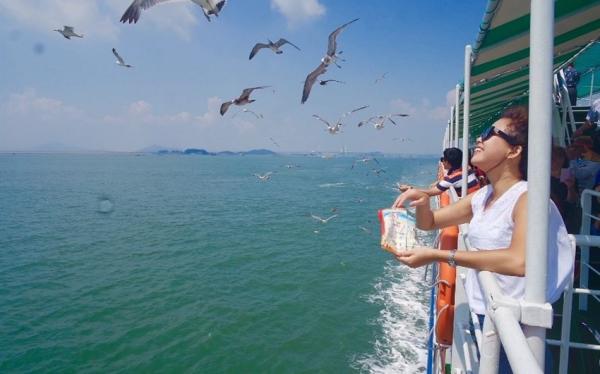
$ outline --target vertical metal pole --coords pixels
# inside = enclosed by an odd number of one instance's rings
[[[528,145],[528,186],[526,258],[526,276],[525,301],[538,304],[546,303],[547,255],[548,241],[548,214],[549,210],[550,186],[551,133],[552,113],[553,51],[554,23],[554,1],[542,0],[531,0],[530,44],[529,111],[529,121],[528,138],[532,140]],[[544,369],[545,340],[546,330],[541,327],[528,326],[524,331],[530,348],[540,367]]]
[[[454,113],[455,117],[454,121],[455,125],[455,142],[454,147],[458,147],[459,145],[459,129],[460,101],[460,84],[456,84],[455,89],[455,107],[454,105],[455,111]]]
[[[461,197],[465,197],[467,194],[468,158],[469,149],[468,145],[469,139],[469,126],[470,104],[470,85],[472,48],[470,44],[465,47],[464,74],[463,108],[463,132],[462,153],[463,151],[462,160],[462,170]]]
[[[454,107],[453,105],[450,109],[450,121],[449,119],[450,125],[450,139],[451,139],[450,143],[450,147],[454,147],[454,146],[456,139],[454,138],[455,130],[454,130],[457,125],[455,121],[454,120]]]
[[[589,98],[590,106],[592,105],[592,99],[593,93],[594,81],[595,69],[594,67],[591,73],[590,90]]]

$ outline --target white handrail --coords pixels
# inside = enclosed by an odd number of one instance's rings
[[[594,197],[600,197],[600,192],[592,190],[586,189],[582,191],[580,199],[582,210],[582,214],[580,234],[577,238],[577,242],[581,248],[581,257],[580,261],[583,263],[589,263],[590,253],[590,246],[600,246],[600,237],[590,236],[591,216],[590,212],[592,207],[591,200]],[[582,266],[579,279],[579,288],[588,288],[589,276],[589,270],[585,267]],[[587,295],[583,294],[579,294],[579,310],[587,310]],[[584,236],[583,239],[579,236]]]

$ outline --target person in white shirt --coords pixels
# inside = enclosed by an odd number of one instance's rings
[[[528,126],[527,107],[515,107],[508,110],[489,128],[478,137],[471,163],[485,172],[491,184],[453,204],[435,211],[430,210],[429,195],[414,189],[407,190],[396,199],[394,207],[402,207],[407,202],[416,209],[417,228],[428,230],[469,223],[469,239],[472,251],[442,251],[432,248],[419,248],[403,250],[387,246],[383,248],[394,254],[398,261],[411,267],[419,267],[437,261],[446,261],[452,266],[458,265],[470,268],[465,287],[471,310],[480,316],[481,321],[486,311],[486,302],[476,275],[476,270],[492,271],[504,295],[520,300],[524,298],[525,282],[525,260],[527,228],[527,136]],[[552,303],[559,298],[573,269],[573,250],[564,223],[556,206],[550,201],[549,217],[547,299]],[[511,373],[505,354],[501,351],[500,373]]]

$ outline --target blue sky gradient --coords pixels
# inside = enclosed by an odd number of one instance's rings
[[[377,151],[395,153],[438,153],[449,112],[447,95],[462,78],[464,45],[474,42],[485,5],[485,1],[422,1],[373,0],[369,2],[349,0],[303,0],[275,0],[229,1],[218,18],[208,23],[197,6],[189,1],[172,1],[144,11],[138,24],[119,24],[119,18],[131,0],[90,0],[22,1],[0,0],[0,150],[34,150],[58,144],[89,150],[135,151],[154,144],[175,148],[198,147],[210,150],[268,148],[278,151],[337,151],[344,147],[354,152]],[[349,26],[338,39],[344,57],[343,68],[330,67],[325,77],[347,81],[345,85],[315,86],[307,104],[300,104],[303,80],[319,63],[326,50],[328,34],[339,25],[358,17],[359,21]],[[247,113],[232,115],[240,109],[234,106],[223,118],[217,113],[220,103],[238,96],[244,87],[271,85],[274,90],[256,91],[252,96],[258,101],[246,107],[265,116],[259,120]],[[281,56],[264,49],[250,62],[247,57],[254,43],[284,37],[300,47],[300,52],[286,45]],[[372,115],[399,112],[409,112],[409,117],[378,131],[371,126],[357,127],[359,121]],[[341,134],[330,135],[312,113],[334,121],[342,113],[363,105],[371,107],[348,118]],[[67,40],[51,29],[69,25],[85,35],[83,39]],[[135,68],[126,70],[114,64],[113,47]],[[375,85],[373,81],[384,72],[388,73],[385,80]],[[269,138],[274,138],[281,147],[275,146]]]

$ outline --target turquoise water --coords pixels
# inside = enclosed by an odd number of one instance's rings
[[[436,159],[380,158],[386,173],[368,173],[371,166],[360,164],[351,169],[353,159],[292,156],[232,156],[228,157],[103,155],[0,155],[0,372],[89,372],[135,371],[140,372],[383,372],[395,370],[423,370],[427,295],[420,284],[421,272],[402,267],[380,248],[376,210],[390,205],[396,195],[392,185],[396,180],[427,184],[435,179]],[[261,182],[251,174],[275,171],[270,181]],[[339,214],[325,225],[309,217],[311,213],[324,217]]]

